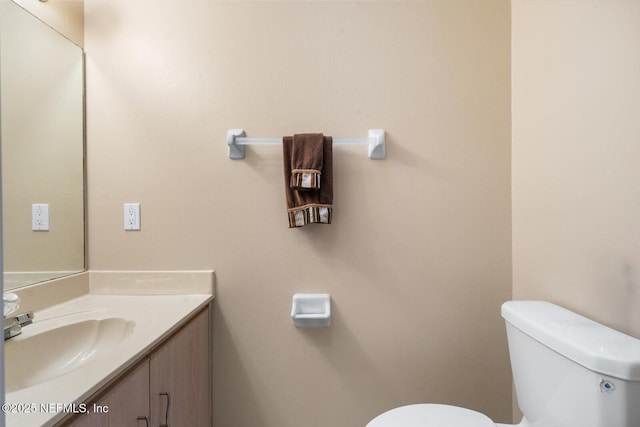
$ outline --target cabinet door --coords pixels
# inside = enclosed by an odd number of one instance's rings
[[[151,356],[150,370],[151,426],[184,427],[211,427],[211,384],[209,348],[209,312],[206,310],[198,315]]]
[[[149,361],[146,360],[120,380],[103,395],[87,404],[87,413],[75,417],[65,426],[80,427],[148,427],[145,418],[149,413]]]

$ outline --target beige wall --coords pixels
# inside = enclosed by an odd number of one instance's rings
[[[84,45],[84,0],[48,0],[44,2],[40,0],[13,0],[52,27],[74,43],[81,47]]]
[[[514,298],[550,300],[640,338],[640,192],[638,188],[640,172],[640,1],[529,1],[517,0],[512,2],[513,193],[513,246]]]
[[[89,253],[92,270],[216,269],[218,288],[214,323],[215,425],[223,427],[359,427],[385,409],[412,402],[444,402],[475,408],[502,422],[509,421],[511,388],[505,333],[498,307],[511,296],[510,131],[510,12],[509,1],[291,2],[182,2],[87,0],[85,4],[88,110]],[[364,147],[335,147],[335,224],[288,230],[284,201],[280,147],[249,147],[245,161],[229,161],[224,143],[227,128],[243,127],[250,136],[276,136],[314,130],[337,136],[364,136],[370,127],[388,131],[388,159],[369,161]],[[335,316],[330,329],[296,330],[289,317],[292,294],[307,291],[330,292]],[[142,202],[142,231],[123,231],[122,203]]]

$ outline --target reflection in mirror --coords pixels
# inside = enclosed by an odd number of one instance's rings
[[[0,0],[0,59],[2,203],[4,274],[4,290],[83,271],[85,267],[84,188],[84,57],[81,49],[13,2]],[[32,230],[32,204],[47,204],[49,208],[49,230]]]

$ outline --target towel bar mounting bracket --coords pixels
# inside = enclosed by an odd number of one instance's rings
[[[244,145],[240,145],[236,143],[236,137],[242,137],[246,136],[244,130],[240,129],[229,129],[227,132],[227,138],[228,150],[229,158],[235,160],[240,159],[244,159],[246,151]]]
[[[371,159],[384,159],[386,156],[386,152],[385,131],[382,129],[372,129],[368,131],[369,144],[368,142],[368,157]]]
[[[242,129],[229,129],[227,132],[227,141],[229,158],[234,160],[239,159],[244,159],[246,154],[245,146],[252,144],[277,144],[283,141],[278,138],[246,138],[246,132]],[[334,144],[337,145],[363,144],[368,146],[368,157],[371,159],[384,159],[386,155],[385,131],[382,129],[372,129],[368,131],[368,137],[364,138],[334,138]]]

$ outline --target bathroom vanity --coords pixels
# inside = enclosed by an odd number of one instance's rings
[[[68,420],[56,425],[78,427],[167,425],[168,426],[211,426],[211,391],[209,359],[209,310],[205,308],[178,331],[146,355],[130,369],[97,392],[95,396],[85,401],[87,413],[73,416]]]
[[[28,289],[19,291],[27,309],[34,310],[35,316],[33,324],[23,328],[22,334],[5,342],[6,372],[6,419],[8,427],[51,426],[123,426],[142,427],[163,425],[172,426],[211,426],[211,313],[213,298],[213,271],[203,272],[118,273],[88,272],[83,274],[86,279],[72,285],[72,298],[53,305],[29,307],[29,301],[50,299],[46,289],[39,292]],[[62,285],[57,284],[55,294],[61,294]]]

